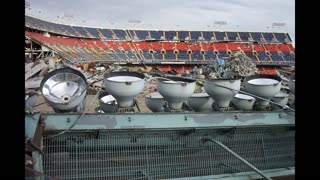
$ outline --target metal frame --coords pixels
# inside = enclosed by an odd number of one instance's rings
[[[72,129],[73,130],[107,129],[115,129],[119,130],[124,129],[155,129],[186,128],[199,128],[222,127],[260,126],[263,125],[295,125],[295,113],[286,111],[256,112],[245,112],[239,111],[237,112],[219,112],[197,113],[176,113],[172,114],[168,113],[138,113],[130,114],[132,113],[114,114],[85,114]],[[80,116],[80,114],[73,113],[75,114],[42,114],[41,116],[44,120],[44,131],[56,131],[68,129]]]

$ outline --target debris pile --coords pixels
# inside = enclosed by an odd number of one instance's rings
[[[144,96],[150,93],[157,91],[157,82],[156,78],[145,73],[145,85],[143,90],[142,91],[138,96],[138,98],[144,98]]]
[[[244,53],[240,52],[236,52],[231,54],[230,58],[220,59],[218,57],[217,61],[214,61],[213,64],[208,65],[206,69],[204,70],[208,72],[209,79],[226,78],[244,78],[247,76],[253,75],[258,73],[258,69],[255,64],[251,61],[249,57],[247,57]]]

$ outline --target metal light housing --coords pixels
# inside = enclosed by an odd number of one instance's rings
[[[57,69],[49,73],[45,76],[41,82],[40,87],[41,92],[44,98],[49,105],[57,112],[68,112],[73,111],[80,112],[83,110],[85,95],[86,97],[86,88],[87,84],[85,76],[77,70],[68,67],[64,68]]]

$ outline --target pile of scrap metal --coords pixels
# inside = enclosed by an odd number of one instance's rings
[[[258,73],[258,69],[255,64],[250,59],[250,58],[243,53],[239,51],[240,52],[235,52],[230,55],[230,58],[226,58],[220,59],[219,58],[211,64],[208,65],[204,70],[204,74],[206,74],[208,79],[227,78],[235,78],[235,77],[244,79],[247,76],[253,75]]]

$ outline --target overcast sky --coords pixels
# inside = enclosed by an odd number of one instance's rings
[[[295,0],[196,0],[27,0],[31,5],[31,9],[26,9],[26,13],[34,16],[53,21],[75,25],[79,25],[108,28],[143,29],[182,30],[205,30],[248,31],[267,31],[288,32],[293,41],[295,38]],[[285,26],[272,27],[272,23],[285,23]],[[220,25],[215,23],[224,21],[227,25]]]

